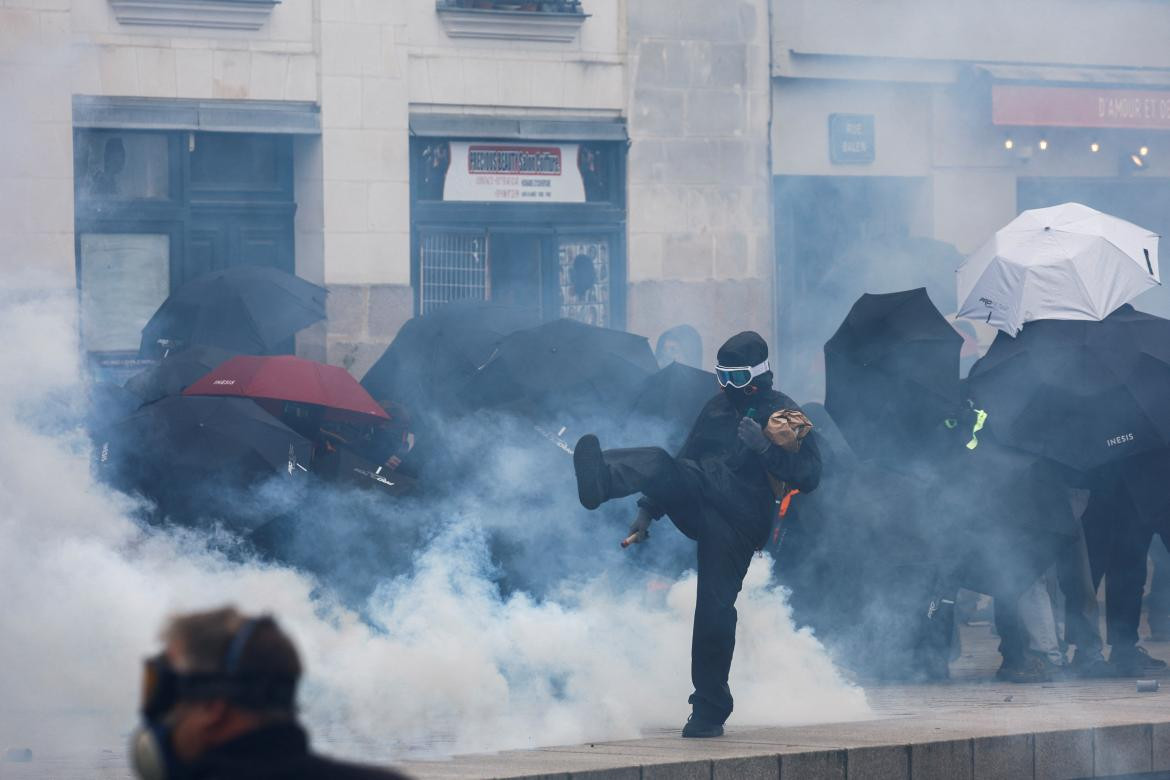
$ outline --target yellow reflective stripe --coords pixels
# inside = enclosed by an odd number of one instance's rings
[[[976,409],[977,418],[972,430],[972,437],[966,446],[969,450],[974,450],[978,445],[978,440],[977,435],[983,428],[988,415],[986,411]]]

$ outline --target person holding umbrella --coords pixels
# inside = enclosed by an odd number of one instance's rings
[[[692,713],[681,734],[685,737],[719,737],[734,705],[727,681],[734,648],[737,616],[734,604],[754,552],[766,544],[780,501],[792,491],[809,492],[818,487],[822,461],[810,425],[791,398],[773,389],[766,342],[750,330],[733,336],[718,350],[716,376],[722,391],[705,404],[677,458],[656,446],[603,451],[595,434],[580,437],[573,456],[580,503],[591,510],[610,500],[640,493],[638,513],[623,546],[646,540],[651,521],[667,514],[678,529],[698,544],[698,592],[692,640]]]

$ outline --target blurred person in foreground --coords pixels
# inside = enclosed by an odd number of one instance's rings
[[[144,780],[232,780],[243,778],[269,780],[402,780],[403,776],[394,771],[340,762],[311,753],[307,734],[296,718],[295,695],[302,669],[296,648],[271,616],[245,617],[232,607],[172,617],[162,634],[165,650],[145,662],[141,711],[143,722],[131,737],[131,759],[136,775]]]
[[[734,649],[737,614],[734,604],[754,553],[766,545],[774,524],[792,492],[810,492],[818,486],[822,463],[811,424],[791,398],[773,389],[766,342],[757,333],[748,331],[733,336],[719,350],[715,374],[722,390],[704,406],[677,458],[656,446],[602,451],[597,437],[589,433],[576,444],[574,463],[580,502],[591,510],[610,500],[641,493],[638,514],[622,547],[646,540],[651,521],[667,514],[676,527],[698,545],[698,588],[692,640],[692,714],[681,732],[684,737],[715,737],[723,734],[723,725],[734,707],[728,677]]]

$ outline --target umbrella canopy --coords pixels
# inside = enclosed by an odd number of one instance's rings
[[[239,353],[262,354],[274,352],[301,329],[324,318],[326,290],[291,274],[269,267],[248,265],[213,272],[190,280],[167,298],[143,328],[140,353],[143,357],[158,357],[165,353],[163,342],[185,345],[208,345]]]
[[[1005,227],[959,267],[956,277],[960,316],[982,320],[1014,336],[1026,323],[1035,320],[1100,320],[1147,289],[1160,284],[1158,264],[1158,236],[1148,230],[1077,203],[1070,203],[1024,212]]]
[[[302,475],[312,456],[310,443],[247,399],[173,396],[145,406],[132,415],[105,430],[99,444],[99,472],[119,488],[136,489],[153,498],[167,511],[197,511],[210,495],[228,486],[241,486],[254,479],[278,473]]]
[[[688,427],[693,423],[706,403],[719,393],[719,386],[713,373],[676,362],[672,362],[644,380],[638,391],[634,396],[629,411],[630,416],[654,417],[680,423]]]
[[[93,432],[98,432],[132,414],[143,402],[143,398],[125,387],[109,382],[95,382],[87,387],[87,396],[88,404],[85,419],[86,428]]]
[[[158,364],[130,377],[124,384],[125,388],[141,397],[143,403],[150,403],[166,396],[179,395],[188,386],[234,356],[233,352],[210,346],[196,345],[174,352],[169,352]]]
[[[858,299],[833,337],[825,345],[826,373],[826,407],[858,457],[903,459],[914,452],[921,437],[956,412],[959,402],[959,355],[962,339],[935,308],[923,288],[908,291],[876,295],[867,294]]]
[[[422,316],[407,321],[383,354],[362,379],[362,384],[373,397],[401,402],[419,415],[429,409],[449,414],[459,409],[459,390],[478,368],[488,362],[502,338],[516,331],[536,326],[540,321],[536,310],[471,301],[448,304]]]
[[[623,421],[625,430],[632,430],[635,435],[642,435],[639,423],[649,421],[659,427],[665,422],[665,446],[672,450],[680,446],[705,404],[720,392],[718,384],[713,373],[677,362],[673,362],[644,380],[634,395]]]
[[[341,368],[291,356],[254,356],[242,355],[230,359],[188,387],[183,396],[234,396],[309,404],[324,407],[331,416],[343,418],[359,423],[371,424],[390,419],[386,413],[348,372]]]
[[[987,426],[1000,442],[1083,473],[1170,445],[1170,321],[1124,307],[1100,322],[1043,320],[1028,324],[1015,339],[1000,333],[986,355],[972,367],[966,387],[976,406],[988,412]]]
[[[658,369],[653,353],[645,337],[621,331],[597,327],[568,319],[561,319],[511,334],[503,339],[493,357],[475,373],[464,389],[463,397],[472,407],[505,407],[525,414],[564,413],[580,418],[597,415],[618,414],[646,379]]]

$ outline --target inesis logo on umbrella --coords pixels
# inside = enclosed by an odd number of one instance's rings
[[[1106,440],[1107,447],[1112,447],[1129,442],[1134,441],[1135,437],[1134,433],[1131,432],[1124,434]]]

